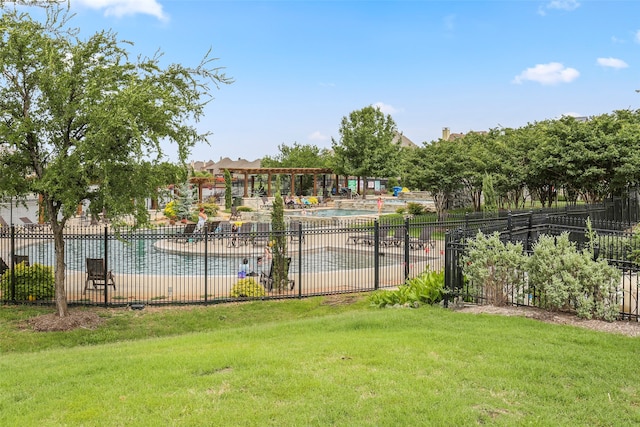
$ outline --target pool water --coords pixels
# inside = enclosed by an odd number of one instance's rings
[[[202,255],[192,255],[171,253],[157,250],[154,246],[156,240],[146,239],[136,239],[128,243],[117,240],[110,240],[108,244],[109,249],[108,266],[114,273],[156,275],[203,275],[206,270],[210,276],[225,275],[236,275],[244,255],[228,252],[224,255],[211,254],[206,258]],[[333,271],[374,267],[373,253],[356,253],[338,248],[331,248],[313,251],[302,251],[303,272]],[[86,258],[104,258],[104,241],[99,239],[91,240],[74,239],[65,241],[65,261],[67,270],[86,271]],[[54,242],[43,242],[23,249],[20,254],[28,254],[31,262],[54,266]],[[249,271],[268,271],[269,265],[258,265],[257,258],[263,254],[258,250],[254,256],[248,256],[249,264]],[[401,263],[401,259],[393,256],[380,257],[380,266],[387,266]],[[298,254],[293,254],[289,273],[297,273],[299,269]]]

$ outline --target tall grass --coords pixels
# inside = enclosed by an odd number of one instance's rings
[[[352,305],[331,304],[332,300],[316,298],[302,301],[263,302],[151,313],[104,312],[108,322],[97,330],[55,334],[39,334],[19,329],[23,313],[12,317],[0,310],[4,337],[14,344],[3,346],[0,361],[0,425],[247,425],[310,426],[345,425],[637,425],[640,421],[640,389],[636,375],[640,346],[637,339],[539,322],[523,318],[457,313],[438,308],[372,310],[362,300]],[[30,342],[30,350],[17,343],[23,340]]]

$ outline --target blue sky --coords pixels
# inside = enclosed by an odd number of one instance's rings
[[[640,41],[640,1],[563,0],[545,1],[293,1],[143,0],[71,0],[72,9],[77,14],[72,23],[86,37],[101,29],[112,29],[122,38],[136,43],[131,52],[151,55],[159,49],[164,52],[163,62],[196,65],[209,49],[235,83],[217,89],[198,129],[212,132],[209,145],[199,145],[192,150],[191,160],[218,160],[222,157],[254,159],[278,153],[278,145],[298,143],[330,148],[332,137],[338,140],[341,117],[369,105],[376,105],[392,116],[400,132],[418,144],[440,138],[444,126],[457,133],[501,127],[515,127],[568,114],[586,116],[608,113],[618,109],[640,109]]]

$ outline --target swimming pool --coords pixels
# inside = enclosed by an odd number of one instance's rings
[[[257,260],[263,255],[262,248],[256,248],[255,253],[247,254],[228,252],[221,254],[211,254],[207,256],[196,254],[184,254],[161,251],[153,247],[156,240],[144,238],[127,241],[109,240],[108,268],[117,274],[166,275],[204,275],[206,270],[209,276],[235,275],[244,257],[248,258],[250,271],[258,272],[269,269],[269,265],[260,265]],[[374,268],[373,252],[371,254],[336,248],[323,248],[318,250],[302,251],[303,272],[333,271],[368,268]],[[86,258],[104,258],[104,241],[100,239],[89,240],[72,239],[65,241],[65,261],[67,269],[78,271],[86,271]],[[54,242],[42,242],[22,249],[21,254],[29,255],[31,263],[40,263],[46,265],[54,265]],[[393,256],[380,257],[380,266],[394,265],[403,262],[400,258]],[[297,273],[299,269],[298,254],[293,254],[289,273]]]

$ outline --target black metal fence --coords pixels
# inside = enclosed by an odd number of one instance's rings
[[[99,305],[212,303],[249,298],[293,298],[325,294],[360,292],[397,286],[427,269],[442,270],[444,255],[443,240],[434,240],[432,233],[437,233],[433,225],[408,220],[383,223],[374,220],[342,221],[337,225],[321,226],[291,221],[286,231],[273,232],[269,223],[244,222],[236,232],[226,223],[199,231],[189,224],[140,230],[113,229],[108,226],[79,225],[66,228],[64,236],[65,291],[69,304]],[[37,270],[39,275],[51,275],[57,263],[53,235],[48,227],[13,227],[5,227],[0,240],[0,254],[6,267],[0,283],[1,302],[53,303],[52,289],[39,289],[49,283],[24,266],[45,266],[49,271]],[[271,272],[277,259],[287,263],[288,279],[285,287],[274,284]],[[284,258],[276,257],[269,244],[278,237],[286,239]],[[247,291],[237,287],[252,281],[258,285]],[[24,275],[30,275],[28,289],[24,290]]]
[[[463,227],[448,230],[445,241],[445,286],[449,291],[450,295],[459,297],[466,301],[482,303],[487,299],[483,289],[465,280],[461,260],[466,251],[466,242],[480,231],[486,234],[498,232],[502,241],[521,242],[525,253],[531,254],[534,244],[540,235],[556,236],[566,233],[578,249],[583,249],[590,242],[587,227],[587,217],[591,223],[591,230],[595,232],[594,255],[595,259],[604,259],[609,263],[622,271],[620,316],[623,318],[640,320],[638,283],[640,272],[640,236],[635,235],[632,229],[638,218],[638,205],[632,203],[615,200],[596,206],[584,206],[580,209],[550,214],[546,212],[528,212],[510,213],[505,217],[487,221],[468,221]],[[535,291],[526,298],[514,293],[506,297],[515,305],[526,305],[539,306],[545,295],[536,295]]]

